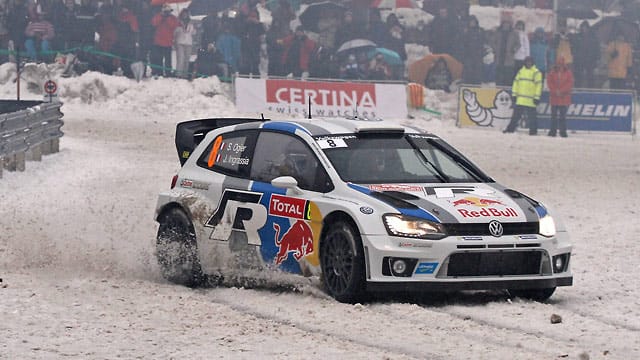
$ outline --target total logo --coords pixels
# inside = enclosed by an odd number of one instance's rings
[[[503,202],[486,198],[466,197],[458,200],[450,201],[453,206],[457,208],[458,213],[466,218],[491,217],[518,217],[517,211],[511,207],[506,206]],[[463,208],[458,208],[456,207],[468,207],[470,206],[482,208],[479,210],[471,210]],[[502,209],[495,208],[496,206],[504,207]]]

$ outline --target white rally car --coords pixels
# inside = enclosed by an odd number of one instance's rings
[[[320,277],[327,292],[341,302],[357,302],[370,292],[506,289],[513,295],[536,300],[548,299],[557,287],[572,285],[573,279],[569,264],[571,249],[567,232],[553,217],[545,206],[526,195],[497,183],[439,137],[387,122],[352,119],[307,119],[292,121],[278,121],[259,119],[202,119],[177,124],[176,143],[182,167],[173,180],[171,189],[160,194],[156,211],[159,228],[157,238],[157,255],[164,276],[171,281],[189,286],[197,286],[209,275],[223,276],[227,273],[287,272]]]

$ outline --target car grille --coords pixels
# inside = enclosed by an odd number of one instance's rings
[[[448,235],[453,236],[490,236],[488,223],[458,223],[454,224],[444,224]],[[503,235],[535,234],[539,232],[539,222],[516,222],[514,223],[502,223],[503,229]]]
[[[532,275],[541,273],[541,267],[542,251],[501,251],[499,252],[473,252],[457,253],[450,255],[447,273],[447,276],[461,277],[482,276],[523,275]]]

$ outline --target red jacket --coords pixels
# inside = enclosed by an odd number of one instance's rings
[[[176,28],[180,25],[179,20],[175,16],[170,14],[166,16],[163,16],[162,13],[157,13],[152,19],[152,24],[155,28],[154,41],[154,45],[165,47],[173,47],[173,35]]]
[[[550,97],[550,104],[558,106],[567,106],[572,103],[571,94],[574,83],[574,78],[571,70],[559,59],[552,69],[547,75],[547,85],[549,89]]]
[[[311,56],[316,47],[316,43],[312,40],[305,36],[305,38],[300,48],[299,55],[299,66],[302,71],[309,71],[309,64]],[[295,34],[291,34],[283,39],[281,43],[284,48],[283,53],[281,58],[281,62],[283,65],[287,63],[287,59],[289,56],[290,49],[295,39]]]

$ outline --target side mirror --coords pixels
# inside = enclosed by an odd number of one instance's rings
[[[302,190],[298,187],[298,183],[296,179],[290,176],[281,176],[276,178],[271,181],[272,186],[279,188],[290,189],[296,194],[301,195],[299,194],[303,194]]]

